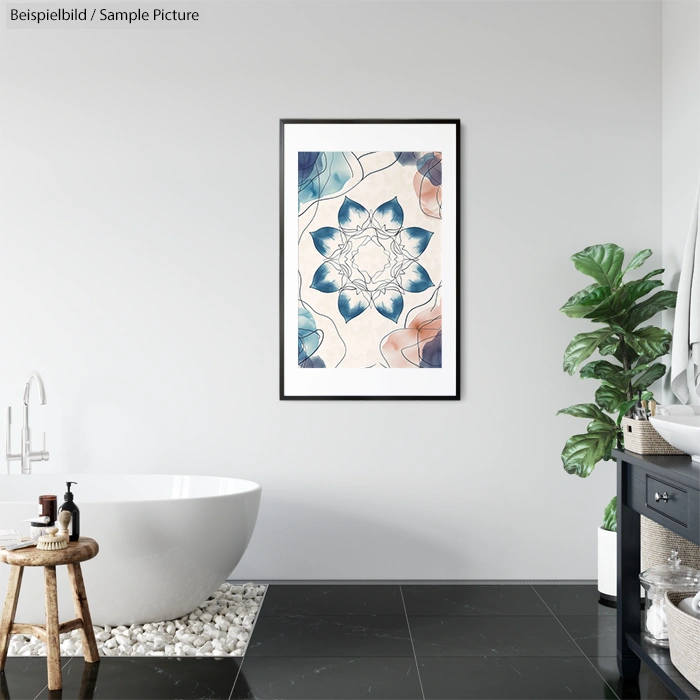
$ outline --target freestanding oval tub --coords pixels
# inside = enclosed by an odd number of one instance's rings
[[[67,480],[77,482],[73,489],[81,518],[81,534],[97,540],[100,550],[96,558],[82,565],[89,603],[94,624],[126,625],[174,619],[192,611],[223,583],[239,562],[249,543],[256,523],[262,488],[253,482],[230,478],[199,476],[69,474],[0,475],[0,528],[19,528],[23,536],[29,535],[29,523],[21,522],[36,515],[39,495],[56,494],[60,508]],[[44,618],[43,568],[25,567],[16,621],[41,624]],[[66,621],[75,617],[65,567],[57,567],[60,620]],[[0,564],[0,598],[4,600],[10,566]]]

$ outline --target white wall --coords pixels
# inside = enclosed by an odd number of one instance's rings
[[[677,289],[681,263],[691,218],[691,213],[700,177],[700,0],[663,0],[662,6],[662,257],[665,270],[664,280],[673,290]],[[670,389],[670,375],[664,378],[664,399],[670,402],[677,402]],[[672,330],[673,312],[664,313],[664,324]]]
[[[257,531],[236,576],[271,579],[533,579],[595,578],[596,527],[614,490],[614,464],[601,465],[588,481],[565,474],[558,455],[567,437],[586,423],[553,414],[563,406],[592,398],[594,385],[561,372],[562,352],[572,336],[587,326],[558,314],[559,305],[586,283],[567,259],[586,245],[614,240],[632,252],[648,246],[660,252],[660,4],[641,2],[479,2],[381,3],[198,3],[201,22],[190,30],[3,30],[2,172],[0,402],[18,404],[26,372],[37,367],[46,379],[49,404],[33,411],[37,428],[46,423],[52,459],[45,469],[133,473],[145,471],[234,475],[259,481],[265,487]],[[463,179],[463,400],[457,403],[278,402],[277,296],[278,292],[278,121],[281,117],[460,118],[464,126]]]

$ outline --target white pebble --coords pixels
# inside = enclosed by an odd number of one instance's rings
[[[107,625],[94,627],[99,653],[104,656],[230,656],[243,656],[266,587],[249,584],[242,586],[224,583],[200,607],[176,620],[162,621],[142,624],[113,626]],[[10,639],[9,656],[46,656],[46,645],[34,636],[14,635]],[[66,656],[75,656],[83,654],[81,630],[75,630],[60,635],[61,653]]]

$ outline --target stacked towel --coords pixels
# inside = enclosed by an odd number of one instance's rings
[[[700,405],[674,405],[662,406],[658,405],[656,411],[656,416],[687,416],[700,415]]]
[[[693,210],[691,226],[684,253],[679,282],[673,333],[673,344],[671,356],[671,389],[681,403],[686,404],[690,400],[697,400],[700,386],[700,223],[699,219],[700,203],[700,182]],[[695,396],[690,394],[689,386],[693,386]]]
[[[688,614],[700,619],[700,592],[693,598],[686,598],[680,601],[679,606],[678,604],[679,609]]]

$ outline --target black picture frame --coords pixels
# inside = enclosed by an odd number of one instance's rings
[[[461,269],[461,119],[280,119],[279,224],[280,248],[279,257],[279,399],[283,401],[460,401],[461,399]],[[455,227],[456,245],[455,249],[456,265],[455,273],[456,333],[456,365],[454,395],[340,395],[335,396],[323,395],[285,395],[284,349],[285,345],[284,314],[284,290],[285,274],[284,270],[285,244],[284,180],[285,170],[285,126],[301,124],[347,125],[358,124],[376,125],[405,124],[428,125],[453,125],[455,130],[456,179],[455,188],[456,196],[455,211],[456,216]]]

